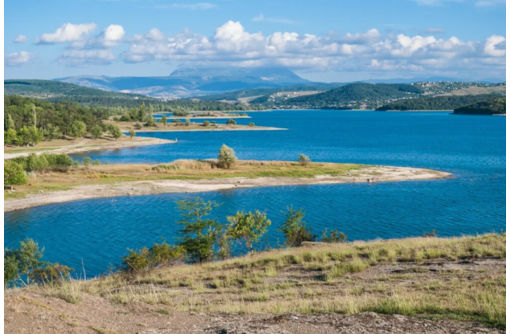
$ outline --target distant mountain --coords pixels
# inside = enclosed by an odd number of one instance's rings
[[[170,76],[162,77],[118,77],[96,76],[78,76],[54,79],[54,80],[76,84],[82,86],[118,92],[142,94],[154,97],[171,99],[212,94],[219,94],[242,89],[273,88],[299,84],[309,83],[309,81],[302,78],[286,68],[180,68],[174,71]]]
[[[498,97],[496,98],[492,98],[488,100],[478,102],[465,106],[454,109],[454,114],[480,115],[493,115],[506,114],[506,97]]]

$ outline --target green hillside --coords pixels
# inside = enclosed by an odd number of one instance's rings
[[[496,114],[506,114],[506,96],[501,98],[492,98],[488,100],[482,101],[465,106],[458,108],[454,109],[454,114],[492,115]]]
[[[387,104],[377,109],[378,111],[395,110],[405,111],[408,110],[453,110],[462,106],[490,99],[494,97],[494,95],[476,95],[454,96],[423,97],[412,99],[406,99]]]

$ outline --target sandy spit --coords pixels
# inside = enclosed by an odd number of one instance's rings
[[[42,205],[88,199],[127,196],[135,196],[166,193],[192,193],[242,188],[273,186],[329,184],[356,183],[367,183],[376,184],[380,182],[426,180],[449,178],[452,174],[426,169],[405,167],[372,166],[356,171],[352,171],[350,176],[319,176],[312,178],[276,178],[272,177],[254,178],[230,178],[195,180],[154,180],[127,182],[123,182],[115,184],[84,185],[65,191],[32,194],[20,199],[10,199],[4,201],[4,212],[19,210]]]
[[[267,127],[261,127],[257,128],[257,127],[252,128],[248,127],[244,128],[228,128],[221,128],[199,129],[167,129],[169,130],[163,129],[146,129],[136,130],[136,133],[143,132],[200,132],[221,131],[272,131],[289,130],[285,128]],[[123,131],[127,131],[125,128]]]
[[[95,151],[104,150],[109,150],[127,148],[134,147],[177,143],[173,140],[167,140],[155,138],[142,139],[144,140],[140,140],[117,142],[113,141],[108,143],[102,144],[98,144],[95,146],[83,147],[84,145],[88,145],[88,139],[85,139],[75,144],[59,148],[54,150],[22,152],[18,153],[4,153],[4,159],[12,159],[17,157],[26,156],[32,153],[39,155],[43,153],[62,154],[62,153],[71,154]]]

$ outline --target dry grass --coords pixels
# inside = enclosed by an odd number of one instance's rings
[[[210,124],[207,126],[203,126],[204,119],[191,118],[188,126],[187,127],[184,122],[178,123],[171,123],[171,118],[166,125],[159,123],[154,127],[144,127],[139,130],[135,130],[135,132],[147,132],[170,131],[195,131],[199,130],[204,131],[243,130],[256,130],[273,129],[275,128],[258,126],[250,127],[247,125],[226,125],[226,119],[222,119],[220,118],[216,120],[216,125]],[[128,131],[135,126],[136,122],[118,122],[109,120],[104,122],[106,124],[116,124],[124,131]],[[248,117],[227,117],[232,118],[250,118]],[[208,117],[207,120],[214,119],[213,117]],[[183,117],[178,119],[185,119]]]
[[[57,287],[50,294],[57,296],[67,296],[81,293],[100,296],[114,303],[128,304],[140,302],[165,306],[164,310],[187,310],[207,312],[266,313],[284,313],[289,312],[312,313],[332,312],[350,314],[367,311],[389,314],[399,314],[429,318],[443,318],[481,322],[491,327],[505,328],[506,277],[504,262],[506,255],[506,235],[490,234],[484,236],[455,238],[421,238],[340,244],[323,244],[318,246],[269,251],[249,256],[201,265],[184,265],[160,269],[138,276],[116,274],[89,281],[73,282],[71,291],[65,284],[60,294]],[[478,265],[470,264],[473,260],[483,263]]]

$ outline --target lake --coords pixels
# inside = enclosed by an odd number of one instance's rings
[[[417,236],[435,229],[439,236],[457,236],[506,230],[506,141],[506,117],[452,115],[447,112],[397,112],[302,110],[248,113],[252,119],[237,119],[238,123],[287,128],[287,131],[235,131],[144,133],[138,135],[180,140],[173,144],[86,153],[74,156],[77,160],[87,156],[111,163],[162,163],[178,159],[215,158],[221,145],[226,144],[234,149],[239,159],[274,160],[296,160],[300,153],[307,154],[314,161],[422,167],[454,173],[454,178],[442,180],[362,184],[269,187],[201,193],[202,198],[223,203],[213,214],[223,221],[225,216],[240,210],[264,210],[273,223],[264,243],[274,246],[282,243],[284,236],[276,231],[283,217],[281,212],[289,205],[306,210],[305,219],[317,235],[324,228],[341,230],[352,240]],[[118,266],[127,248],[139,248],[164,238],[170,242],[176,240],[178,214],[174,201],[184,199],[187,194],[162,194],[158,195],[87,200],[50,205],[5,213],[4,235],[6,247],[17,247],[21,239],[33,238],[46,248],[45,259],[70,266],[81,272],[82,260],[88,277],[107,272],[108,268]]]

